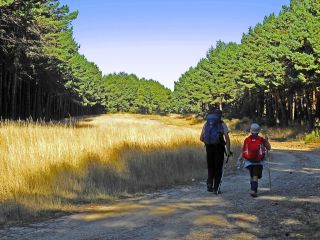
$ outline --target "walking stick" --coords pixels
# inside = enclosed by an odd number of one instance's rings
[[[267,159],[268,165],[269,179],[269,187],[271,191],[271,178],[270,163],[269,152],[270,151],[266,150]]]
[[[224,175],[225,170],[229,160],[229,157],[234,153],[230,152],[231,153],[227,155],[226,152],[225,150],[225,153],[227,156],[227,158],[223,168],[221,179],[216,193],[218,196],[221,187]]]
[[[269,151],[266,147],[266,155],[268,166],[269,181],[269,187],[271,191],[271,177],[270,162]],[[268,142],[268,137],[266,133],[265,137]]]

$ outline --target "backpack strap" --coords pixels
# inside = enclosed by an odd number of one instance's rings
[[[224,129],[222,123],[223,125],[224,121],[220,120],[220,131],[223,135],[224,133]]]

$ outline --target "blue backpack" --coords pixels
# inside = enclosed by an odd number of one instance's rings
[[[204,143],[209,144],[222,144],[221,139],[223,132],[222,122],[219,117],[215,116],[208,118],[204,128]]]

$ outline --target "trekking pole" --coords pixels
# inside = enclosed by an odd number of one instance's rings
[[[269,187],[271,191],[271,177],[270,162],[269,151],[270,150],[266,149],[266,154],[268,166],[269,181]],[[266,139],[268,139],[267,133],[265,136]]]
[[[225,170],[229,160],[229,157],[234,153],[230,152],[230,154],[227,154],[225,150],[225,154],[227,155],[227,158],[223,168],[221,179],[218,187],[216,195],[217,194],[218,196],[221,187],[224,175]]]
[[[269,180],[269,187],[271,191],[271,178],[270,163],[269,152],[270,151],[266,150],[267,159],[268,165]]]

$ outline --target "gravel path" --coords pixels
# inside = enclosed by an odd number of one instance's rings
[[[222,189],[222,195],[217,196],[205,191],[205,182],[195,183],[189,186],[179,187],[150,194],[137,198],[118,201],[111,205],[95,207],[84,213],[66,216],[53,220],[24,227],[15,227],[0,230],[0,239],[131,239],[143,240],[156,239],[191,239],[195,240],[210,239],[320,239],[320,151],[283,151],[277,150],[270,153],[271,160],[272,190],[269,189],[268,172],[265,168],[264,176],[259,185],[259,197],[254,199],[249,196],[249,177],[246,169],[225,177]]]

